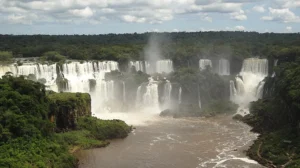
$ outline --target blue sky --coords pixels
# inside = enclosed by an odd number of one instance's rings
[[[147,32],[156,31],[160,32],[189,31],[218,31],[222,30],[235,31],[278,32],[284,33],[293,32],[300,32],[300,0],[0,0],[0,34],[93,34]]]

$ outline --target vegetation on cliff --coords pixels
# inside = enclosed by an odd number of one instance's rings
[[[300,126],[299,128],[300,120],[300,84],[299,86],[300,78],[300,52],[289,53],[283,57],[278,57],[278,67],[275,68],[275,76],[266,78],[266,84],[264,90],[264,98],[255,102],[251,102],[250,115],[244,117],[242,120],[252,126],[254,131],[261,134],[259,137],[247,152],[250,157],[269,167],[282,167],[293,168],[300,167]]]
[[[17,78],[11,76],[7,74],[0,79],[0,167],[28,168],[35,167],[47,167],[68,168],[77,166],[77,159],[71,153],[79,149],[85,149],[93,147],[102,147],[108,144],[106,140],[114,138],[123,138],[127,136],[131,128],[122,121],[109,121],[99,120],[90,116],[90,111],[83,112],[85,116],[78,117],[76,130],[70,132],[60,133],[55,133],[56,124],[51,121],[51,117],[55,112],[59,112],[60,106],[66,106],[71,110],[78,109],[77,114],[81,110],[87,110],[91,107],[73,108],[74,105],[85,106],[89,105],[84,100],[90,100],[89,95],[83,94],[62,94],[52,93],[48,96],[45,90],[45,86],[34,81],[26,80],[22,76]],[[68,117],[69,111],[61,111]],[[56,109],[53,111],[50,109]]]

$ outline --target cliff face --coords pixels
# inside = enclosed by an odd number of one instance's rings
[[[75,129],[77,125],[78,117],[85,116],[91,116],[91,98],[89,94],[87,93],[49,93],[48,97],[50,100],[50,113],[49,115],[53,123],[54,121],[58,130],[71,129]]]

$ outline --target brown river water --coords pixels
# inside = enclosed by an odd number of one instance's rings
[[[230,116],[220,116],[212,118],[184,118],[180,119],[166,118],[160,118],[157,116],[147,117],[142,120],[139,119],[146,116],[138,116],[132,115],[126,115],[126,118],[112,115],[111,117],[120,118],[125,120],[131,117],[135,119],[127,121],[129,124],[133,124],[136,128],[127,138],[119,140],[113,140],[109,146],[105,148],[87,150],[77,153],[80,161],[79,168],[259,168],[263,167],[256,162],[247,158],[244,152],[254,141],[258,135],[250,132],[250,127],[242,123],[232,120]]]

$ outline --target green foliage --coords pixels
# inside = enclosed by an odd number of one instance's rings
[[[81,129],[85,129],[90,131],[93,136],[100,140],[110,139],[119,138],[125,138],[131,130],[131,126],[130,128],[124,121],[118,120],[110,120],[112,121],[106,120],[100,120],[94,117],[83,117],[79,119],[78,123],[78,127]]]
[[[25,136],[34,137],[39,137],[42,135],[46,135],[50,133],[53,127],[47,118],[48,114],[48,99],[45,93],[45,87],[38,83],[26,80],[22,77],[16,78],[9,76],[3,76],[0,80],[0,124],[3,130],[0,136],[0,141],[7,141],[13,138],[21,137]]]
[[[44,138],[29,138],[23,137],[21,138],[14,139],[4,144],[0,145],[0,167],[28,168],[45,168],[49,167],[62,168],[66,168],[75,167],[76,163],[76,158],[69,154],[67,146],[63,141],[60,142],[55,139],[50,137]]]
[[[78,130],[64,133],[54,133],[54,124],[49,121],[48,116],[55,112],[54,103],[56,108],[68,107],[73,108],[77,106],[82,106],[82,108],[90,108],[90,104],[86,103],[91,101],[89,94],[73,93],[65,93],[61,94],[50,92],[45,93],[45,86],[37,82],[26,80],[23,76],[16,78],[7,74],[0,79],[0,167],[29,168],[46,168],[50,167],[57,168],[69,168],[77,166],[77,159],[71,154],[78,149],[86,149],[94,147],[103,147],[109,144],[105,139],[118,138],[123,138],[127,136],[131,128],[121,121],[105,121],[90,117],[85,117],[80,120],[80,127]],[[90,109],[88,114],[84,115],[90,115]]]
[[[44,62],[44,61],[57,62],[61,62],[61,63],[65,62],[66,58],[66,57],[55,51],[51,51],[44,53],[42,57],[39,59]]]
[[[12,61],[13,56],[12,52],[4,51],[0,51],[0,61],[3,62],[8,62]]]
[[[75,148],[84,149],[88,149],[97,147],[104,147],[108,145],[109,143],[109,142],[96,139],[95,137],[90,131],[86,130],[76,130],[78,131],[73,131],[62,133],[56,134],[57,137],[61,139],[60,140],[68,144],[71,148],[75,146]]]
[[[261,164],[266,165],[268,164],[267,160],[272,161],[274,165],[279,166],[283,165],[287,163],[292,159],[292,161],[285,167],[290,168],[298,167],[296,166],[299,165],[300,159],[300,155],[299,151],[300,147],[300,138],[297,134],[297,130],[293,128],[287,127],[284,128],[277,131],[273,131],[269,133],[265,133],[259,137],[247,152],[248,155],[252,158],[260,162]],[[257,154],[258,151],[261,156],[261,159]]]
[[[229,79],[220,77],[219,75],[212,73],[210,69],[205,70],[201,71],[197,68],[198,69],[190,68],[181,68],[176,71],[170,75],[170,81],[174,83],[178,83],[181,85],[183,92],[183,100],[187,101],[182,103],[185,103],[198,104],[198,98],[200,94],[200,96],[202,104],[204,105],[208,104],[212,102],[221,100],[224,101],[229,99],[229,93],[227,92],[229,89],[228,87]]]
[[[77,125],[76,122],[77,124],[78,117],[85,116],[90,116],[91,114],[91,98],[89,94],[87,93],[50,93],[49,92],[48,97],[50,101],[50,111],[49,115],[55,117],[56,128],[59,129],[75,129]]]

